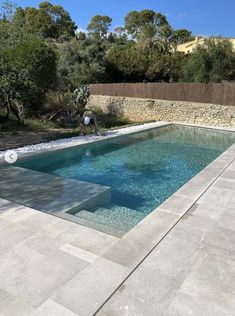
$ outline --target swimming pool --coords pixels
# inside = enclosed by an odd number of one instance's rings
[[[85,220],[87,225],[96,223],[106,227],[116,229],[118,226],[121,236],[133,227],[181,187],[222,153],[235,142],[235,137],[234,133],[202,128],[174,125],[159,128],[118,137],[111,139],[78,146],[45,154],[20,162],[18,166],[66,178],[70,178],[111,187],[111,200],[107,203],[101,203],[87,209],[78,210],[74,215]]]

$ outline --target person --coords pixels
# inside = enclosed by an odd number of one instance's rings
[[[100,132],[99,131],[97,121],[95,116],[93,112],[91,111],[86,111],[83,113],[82,120],[80,126],[81,135],[84,135],[85,129],[87,127],[91,128],[90,129],[91,134],[93,130],[94,127],[95,131],[95,134],[98,136],[100,136]]]

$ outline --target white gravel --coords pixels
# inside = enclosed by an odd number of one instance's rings
[[[152,123],[148,123],[140,125],[132,126],[115,130],[108,131],[102,136],[96,136],[92,135],[88,136],[80,136],[56,140],[48,142],[25,146],[13,150],[18,154],[19,158],[20,157],[35,153],[40,153],[48,151],[55,149],[68,147],[91,142],[101,139],[114,137],[119,135],[123,135],[135,132],[165,125],[170,124],[165,122],[154,122]],[[4,153],[7,151],[0,151],[0,160],[4,159]]]

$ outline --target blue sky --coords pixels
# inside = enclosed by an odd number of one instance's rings
[[[97,14],[104,15],[109,15],[113,20],[112,27],[118,26],[124,24],[124,18],[128,12],[134,10],[151,9],[165,14],[171,24],[175,28],[186,28],[192,31],[194,35],[221,35],[227,37],[235,37],[235,19],[234,15],[235,11],[235,0],[151,0],[84,0],[51,0],[50,2],[54,4],[60,4],[68,11],[79,28],[85,29],[91,18],[93,16]],[[34,0],[14,0],[13,2],[20,6],[37,6],[42,1]]]

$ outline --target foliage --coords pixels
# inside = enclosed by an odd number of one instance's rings
[[[9,2],[5,2],[2,7],[0,15],[0,50],[1,50],[7,47],[13,47],[18,44],[25,40],[29,37],[25,29],[24,24],[23,26],[20,20],[18,20],[14,19],[14,15],[16,10],[16,6]]]
[[[107,55],[107,59],[109,64],[110,70],[109,69],[111,79],[113,79],[109,81],[115,81],[115,77],[121,81],[123,77],[123,81],[132,82],[135,77],[135,81],[144,81],[145,66],[144,62],[145,64],[146,59],[144,55],[139,53],[139,52],[136,48],[136,44],[132,45],[118,46],[113,46],[110,50]],[[112,73],[114,76],[114,78],[111,77]]]
[[[87,27],[87,30],[92,34],[101,38],[106,38],[108,33],[109,28],[111,25],[112,20],[110,17],[106,16],[103,16],[97,15],[93,17],[92,18],[90,22]]]
[[[28,32],[46,39],[46,38],[57,39],[66,39],[75,36],[76,27],[75,23],[71,19],[69,14],[63,7],[58,5],[54,5],[49,2],[43,2],[39,4],[39,9],[28,7],[24,8],[18,7],[14,15],[14,20],[21,24],[25,26]]]
[[[65,93],[64,91],[54,90],[49,90],[45,95],[45,99],[41,108],[40,113],[49,113],[55,111],[57,111],[63,108],[68,108],[73,107],[72,97],[70,92]]]
[[[133,38],[138,39],[146,26],[148,27],[150,24],[155,30],[156,36],[161,37],[169,37],[171,33],[171,28],[165,16],[160,13],[156,12],[152,10],[143,10],[139,12],[135,11],[133,11],[129,12],[125,19],[125,28],[127,31]]]
[[[0,96],[8,95],[12,98],[21,101],[26,106],[34,107],[41,104],[44,93],[54,82],[56,75],[56,52],[46,44],[38,40],[34,39],[20,44],[15,47],[6,48],[0,52]]]
[[[189,31],[185,29],[180,29],[173,31],[173,35],[172,39],[174,43],[179,44],[185,43],[190,41],[194,39],[193,35],[192,37],[192,32]]]
[[[105,65],[106,63],[105,58],[108,42],[104,42],[99,39],[93,40],[86,37],[79,40],[74,40],[63,44],[58,47],[59,57],[58,72],[60,83],[62,87],[69,86],[70,90],[74,90],[78,86],[91,83],[102,82],[105,80]]]
[[[72,97],[73,102],[75,106],[78,110],[79,112],[83,112],[87,103],[88,99],[90,95],[89,85],[84,85],[79,88],[74,90]]]
[[[110,49],[107,55],[107,59],[111,69],[109,73],[109,81],[122,80],[126,82],[152,82],[157,81],[174,82],[179,79],[181,72],[182,64],[184,60],[184,56],[170,50],[158,43],[150,43],[146,41],[139,43],[134,43],[130,45],[114,46]],[[114,77],[110,77],[112,73]],[[164,55],[162,52],[164,49]]]
[[[196,48],[192,55],[188,57],[188,60],[183,69],[183,80],[190,82],[202,82],[206,83],[211,82],[220,82],[223,80],[232,80],[235,76],[235,54],[233,50],[232,44],[227,40],[209,38],[205,41],[204,45],[201,45]]]

